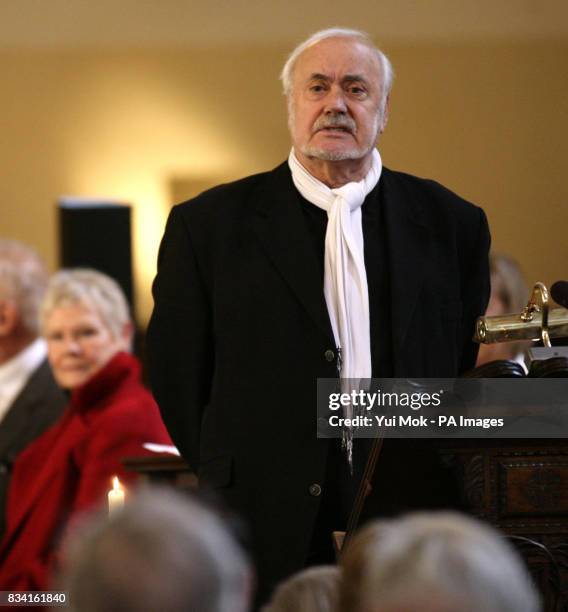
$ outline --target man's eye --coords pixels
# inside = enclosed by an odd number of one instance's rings
[[[324,86],[322,85],[314,85],[310,86],[310,91],[316,93],[320,93],[324,91]]]
[[[356,86],[351,86],[349,89],[350,93],[354,94],[355,95],[362,95],[366,93],[364,89],[362,87]]]

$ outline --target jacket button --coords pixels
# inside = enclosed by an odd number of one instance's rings
[[[324,356],[326,360],[326,361],[330,362],[334,361],[335,357],[335,354],[333,350],[329,349],[325,351]]]
[[[4,463],[0,463],[0,475],[4,475],[8,473],[8,466]]]
[[[313,483],[315,484],[310,485],[309,488],[309,492],[312,496],[316,497],[320,495],[322,491],[321,485]]]

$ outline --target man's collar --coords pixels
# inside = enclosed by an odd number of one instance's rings
[[[13,380],[22,377],[27,378],[40,364],[46,358],[47,352],[46,343],[42,338],[38,338],[5,363],[0,366],[0,386],[4,384],[11,384]]]

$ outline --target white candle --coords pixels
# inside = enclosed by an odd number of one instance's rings
[[[119,510],[124,506],[125,494],[124,490],[121,485],[117,476],[113,477],[113,489],[109,490],[108,497],[109,515],[111,515],[115,512]]]

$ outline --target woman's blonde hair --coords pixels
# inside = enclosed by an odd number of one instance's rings
[[[115,280],[105,274],[92,269],[82,268],[62,270],[53,275],[49,281],[45,295],[40,310],[40,327],[44,334],[47,319],[56,308],[68,305],[80,304],[95,311],[109,330],[115,339],[121,338],[125,328],[131,321],[128,304],[123,291]]]

